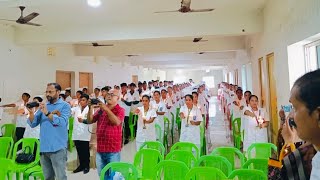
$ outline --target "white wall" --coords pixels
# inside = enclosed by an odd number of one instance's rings
[[[16,102],[21,96],[24,90],[31,90],[31,96],[44,94],[47,82],[54,82],[56,77],[56,70],[74,71],[76,75],[75,87],[79,87],[79,72],[93,72],[93,86],[115,85],[124,82],[128,83],[132,81],[132,75],[138,75],[139,80],[143,80],[142,78],[152,79],[153,74],[149,74],[150,78],[144,76],[143,68],[120,63],[113,63],[104,58],[96,58],[95,63],[93,57],[84,57],[74,56],[72,46],[67,45],[56,47],[56,56],[52,57],[47,56],[47,45],[19,46],[14,43],[14,30],[12,27],[4,26],[0,26],[0,51],[1,57],[0,76],[0,96],[2,100],[1,104]]]
[[[162,70],[158,70],[150,68],[144,68],[143,71],[142,77],[142,81],[147,81],[147,82],[151,80],[157,80],[158,76],[159,78],[159,80],[162,81],[166,80],[170,80],[171,79],[166,79],[166,72]]]
[[[314,35],[320,32],[320,9],[319,11],[320,4],[320,0],[303,0],[305,1],[297,0],[283,1],[275,0],[269,0],[264,10],[264,32],[260,34],[249,37],[251,49],[252,73],[257,76],[252,76],[253,88],[253,92],[259,92],[258,76],[258,60],[260,57],[264,57],[264,64],[267,54],[274,52],[275,60],[274,74],[276,82],[277,91],[278,107],[282,104],[287,104],[290,90],[290,82],[294,81],[297,77],[297,75],[291,74],[289,79],[289,71],[288,60],[292,62],[296,62],[295,69],[299,68],[303,69],[305,67],[300,65],[304,61],[303,57],[288,57],[288,46]],[[290,58],[296,58],[294,60]],[[267,93],[268,95],[268,88]]]

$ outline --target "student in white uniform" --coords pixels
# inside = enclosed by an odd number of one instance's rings
[[[74,118],[74,123],[72,136],[72,140],[73,140],[76,147],[80,164],[73,172],[73,173],[77,173],[81,171],[85,174],[89,173],[90,167],[90,157],[89,144],[91,137],[92,128],[90,124],[79,123],[81,122],[85,119],[87,119],[89,109],[88,105],[89,95],[83,93],[80,97],[79,106],[74,107],[71,109],[71,113]]]
[[[29,101],[30,97],[30,94],[25,92],[25,93],[22,94],[22,99],[19,101],[15,103],[3,105],[0,107],[18,107],[16,123],[16,140],[18,141],[23,138],[24,133],[27,125],[27,112],[26,105]]]
[[[129,121],[129,117],[130,113],[131,103],[127,102],[127,93],[128,93],[127,89],[127,85],[126,83],[122,83],[120,84],[121,88],[121,93],[120,97],[121,101],[119,103],[120,106],[125,109],[124,126],[124,135],[125,141],[124,139],[124,144],[128,144],[129,142],[130,132]]]
[[[40,139],[40,126],[37,126],[33,128],[32,129],[30,125],[27,125],[26,128],[24,135],[24,138],[33,138]],[[39,103],[34,107],[34,114],[36,114],[39,109],[40,103],[44,100],[39,96],[37,96],[33,98],[33,102]],[[27,118],[29,118],[30,115],[28,114]],[[29,113],[29,111],[26,111],[26,113]]]
[[[153,94],[154,101],[151,101],[150,105],[153,110],[156,111],[157,117],[155,121],[157,125],[158,124],[161,128],[161,131],[164,132],[164,119],[163,121],[164,116],[167,111],[166,105],[160,99],[160,91],[157,89],[156,89]]]
[[[94,90],[94,92],[95,93],[91,94],[90,98],[94,99],[98,99],[102,102],[104,102],[104,99],[100,92],[101,91],[100,88],[96,87]]]
[[[243,146],[244,144],[243,151],[247,151],[248,147],[253,143],[267,143],[268,141],[267,128],[269,124],[269,120],[265,118],[265,113],[264,109],[258,107],[258,97],[252,94],[249,98],[249,106],[244,108],[243,113],[244,111],[244,116],[245,130]]]
[[[194,91],[193,93],[192,91],[193,101],[194,106],[198,107],[200,110],[203,118],[205,115],[205,111],[203,107],[203,105],[202,107],[198,100],[198,92]]]
[[[71,93],[71,89],[67,88],[66,90],[65,88],[65,98],[66,96],[65,101],[69,103],[72,101]]]
[[[246,101],[243,97],[243,93],[242,89],[237,89],[236,91],[236,95],[232,104],[232,111],[234,120],[236,118],[240,118],[241,116],[241,112],[246,105]]]
[[[181,127],[180,142],[190,142],[195,144],[199,149],[200,151],[200,126],[199,126],[203,120],[200,109],[193,104],[193,96],[189,94],[188,93],[185,97],[185,105],[181,107],[180,112],[181,123]]]
[[[143,106],[136,109],[134,113],[138,115],[137,129],[136,144],[136,148],[138,152],[140,148],[144,142],[149,141],[156,141],[156,134],[155,123],[154,121],[157,116],[155,110],[151,108],[150,103],[150,97],[147,95],[143,95],[142,98],[142,102]]]

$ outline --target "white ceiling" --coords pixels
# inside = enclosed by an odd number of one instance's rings
[[[191,9],[215,8],[213,12],[201,13],[174,13],[154,14],[155,11],[179,10],[180,0],[102,0],[102,6],[97,8],[88,7],[85,0],[0,0],[0,19],[17,19],[19,15],[19,9],[13,7],[20,5],[26,5],[24,16],[34,11],[41,14],[31,22],[43,24],[43,27],[32,27],[24,25],[19,25],[13,22],[0,21],[0,23],[12,25],[16,28],[15,39],[18,44],[48,44],[52,46],[60,44],[74,44],[75,54],[81,56],[106,56],[109,60],[128,62],[146,67],[158,67],[165,64],[165,68],[193,68],[203,66],[223,66],[233,62],[237,53],[245,48],[244,43],[245,35],[261,32],[263,27],[262,10],[267,0],[192,0]],[[91,42],[112,43],[116,46],[95,48],[88,46],[79,46],[78,44]],[[203,37],[210,41],[195,43],[191,42],[194,37]],[[141,56],[127,58],[125,54],[137,54]],[[213,53],[200,55],[195,53],[209,51]]]

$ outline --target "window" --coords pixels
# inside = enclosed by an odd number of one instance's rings
[[[214,88],[215,87],[214,76],[205,76],[201,79],[204,81],[205,81],[206,85],[210,88]]]
[[[309,72],[320,68],[320,40],[316,41],[315,41],[309,44],[305,45],[305,56],[306,72]]]

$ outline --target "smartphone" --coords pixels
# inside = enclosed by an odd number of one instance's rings
[[[292,109],[292,105],[284,105],[280,107],[285,111],[283,112],[291,112]]]
[[[292,128],[297,128],[297,127],[296,123],[295,123],[293,118],[289,118],[289,126]]]

